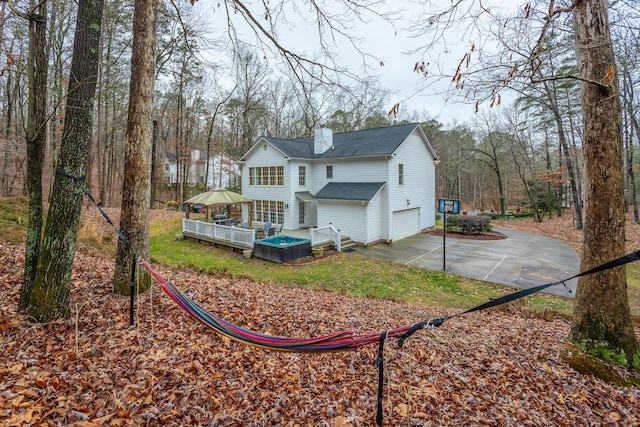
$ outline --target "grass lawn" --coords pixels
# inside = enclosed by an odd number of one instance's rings
[[[170,219],[151,223],[151,261],[164,264],[177,272],[186,269],[212,274],[222,274],[238,278],[243,277],[258,282],[297,286],[363,297],[380,298],[415,303],[429,307],[468,308],[504,294],[514,292],[513,288],[483,282],[436,271],[432,271],[371,259],[360,255],[343,253],[312,264],[299,266],[287,266],[254,258],[246,259],[236,252],[186,240],[176,240],[175,235],[181,233],[181,218]],[[23,242],[27,223],[27,198],[22,198],[0,199],[0,226],[5,240],[15,244]],[[564,316],[570,316],[572,309],[572,300],[544,294],[537,294],[514,303],[539,314],[558,313]],[[635,319],[640,319],[640,262],[627,265],[628,290],[631,312]],[[79,233],[81,242],[106,254],[114,254],[114,239],[93,238],[90,226]]]
[[[342,253],[315,263],[301,266],[287,266],[254,258],[245,260],[240,253],[187,240],[176,240],[175,235],[181,233],[181,223],[178,219],[151,224],[151,251],[152,261],[161,263],[176,269],[192,269],[198,272],[248,278],[253,281],[298,286],[311,289],[317,289],[363,297],[381,298],[409,302],[432,307],[468,308],[504,294],[514,292],[513,288],[478,281],[436,271],[431,271],[373,259],[355,254]],[[556,312],[568,317],[572,310],[572,301],[562,298],[542,294],[529,297],[518,303],[537,313]]]

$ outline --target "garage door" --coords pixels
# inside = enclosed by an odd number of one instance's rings
[[[398,240],[403,238],[420,232],[419,215],[419,208],[414,208],[405,210],[397,211],[393,212],[393,240]]]

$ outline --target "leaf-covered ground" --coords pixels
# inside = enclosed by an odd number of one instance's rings
[[[575,222],[572,214],[570,210],[565,210],[563,217],[544,218],[542,222],[535,222],[531,219],[511,220],[491,220],[492,225],[515,229],[541,235],[568,242],[580,253],[582,237],[582,231],[575,228]],[[640,225],[633,223],[632,215],[627,214],[626,229],[626,251],[628,252],[640,249]]]
[[[188,316],[158,289],[138,299],[135,326],[129,326],[128,299],[110,292],[113,259],[92,255],[83,250],[77,254],[72,289],[73,319],[39,326],[16,314],[23,259],[23,248],[0,242],[0,425],[113,426],[136,425],[169,426],[375,426],[377,370],[373,364],[378,346],[347,352],[305,355],[273,352],[222,339]],[[473,314],[450,320],[439,329],[417,332],[401,350],[391,341],[386,347],[385,425],[441,426],[464,425],[543,426],[640,425],[639,388],[618,388],[571,370],[559,356],[570,327],[561,319],[540,320],[513,309]],[[204,276],[187,271],[161,271],[205,307],[242,326],[271,334],[290,336],[313,336],[345,328],[361,331],[379,331],[454,312],[445,308],[430,308],[379,300],[359,299],[331,293]]]

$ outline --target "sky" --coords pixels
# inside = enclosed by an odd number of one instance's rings
[[[447,78],[436,79],[431,77],[426,83],[423,77],[412,71],[416,62],[422,60],[421,54],[408,55],[408,52],[426,44],[425,38],[412,38],[408,32],[400,29],[403,24],[390,25],[379,20],[364,24],[353,18],[347,21],[353,27],[346,30],[360,39],[359,48],[376,58],[369,60],[370,72],[379,76],[380,85],[394,93],[389,98],[389,110],[396,102],[400,103],[400,119],[404,113],[413,112],[435,119],[446,125],[456,122],[471,122],[475,115],[475,107],[473,103],[454,103],[448,93],[451,79]],[[284,15],[292,25],[278,27],[279,37],[283,45],[297,52],[312,54],[316,51],[319,44],[314,25],[317,21],[311,13],[306,1],[301,2],[292,2],[297,11],[290,9],[284,11]],[[468,35],[452,33],[446,37],[446,45],[442,43],[430,50],[428,60],[438,58],[443,65],[443,72],[451,73],[470,46]],[[345,38],[337,38],[334,48],[337,54],[334,59],[356,73],[361,66],[361,57]],[[401,16],[418,16],[426,2],[419,2],[407,0],[397,0],[388,6],[380,5],[376,6],[377,12],[389,8],[402,7]],[[211,3],[200,1],[196,5],[204,9],[208,20],[213,23],[215,28],[226,28],[226,18],[221,11],[212,11]],[[255,17],[260,17],[264,10],[261,2],[256,1],[252,2],[246,1]],[[248,39],[249,32],[241,23],[237,16],[232,16],[238,28]],[[325,0],[330,12],[341,13],[335,5],[341,2]],[[445,7],[451,4],[451,0],[439,0],[432,2]],[[514,9],[514,2],[509,1],[503,9]],[[485,0],[484,5],[490,0]]]

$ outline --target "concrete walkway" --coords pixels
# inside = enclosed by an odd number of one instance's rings
[[[465,277],[521,288],[528,288],[568,278],[578,272],[580,263],[578,255],[571,245],[556,240],[515,230],[496,227],[493,229],[504,234],[508,237],[502,240],[473,240],[453,238],[448,234],[443,244],[443,237],[425,234],[418,234],[395,242],[391,245],[381,244],[359,249],[355,253],[361,255],[426,269],[442,271]],[[567,289],[562,284],[546,289],[547,293],[573,298],[577,284],[577,278],[567,282]]]

